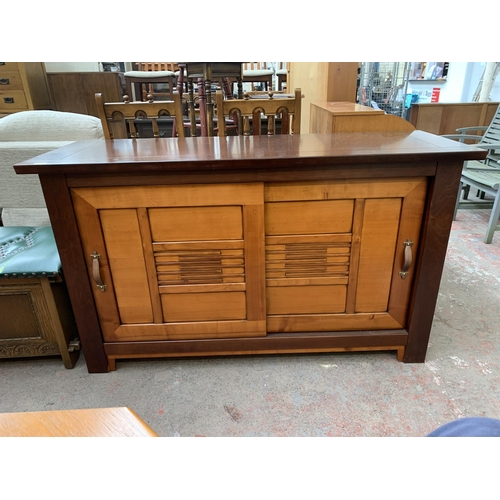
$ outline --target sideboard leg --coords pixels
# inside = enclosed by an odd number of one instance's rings
[[[73,209],[70,192],[63,174],[48,174],[39,176],[50,217],[53,231],[62,265],[63,272],[86,362],[89,373],[108,373],[108,362],[104,350],[100,326],[82,248],[76,219]]]
[[[404,358],[405,363],[424,363],[436,305],[454,212],[459,183],[464,162],[442,162],[437,165],[436,176],[432,179],[428,193],[426,214],[423,224],[417,267],[413,283],[413,294],[408,317],[408,340],[405,351]]]

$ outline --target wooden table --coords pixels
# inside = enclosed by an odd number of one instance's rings
[[[485,151],[420,131],[246,137],[79,141],[14,166],[18,174],[39,174],[49,212],[89,372],[104,372],[115,368],[116,359],[158,357],[280,353],[395,350],[404,362],[424,362],[436,303],[463,162],[486,157]]]
[[[0,437],[157,437],[156,433],[149,428],[136,414],[133,410],[125,407],[119,408],[106,408],[48,411],[0,414]]]
[[[416,130],[409,122],[399,117],[393,115],[387,114],[382,110],[377,110],[373,108],[349,102],[322,102],[318,103],[311,103],[310,116],[310,124],[309,133],[359,132],[409,131]]]

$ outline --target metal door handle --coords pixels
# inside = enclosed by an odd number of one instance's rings
[[[412,251],[411,246],[412,248],[413,242],[409,239],[402,244],[405,246],[404,253],[404,263],[402,269],[399,273],[401,277],[401,279],[405,279],[412,264],[413,257],[412,256]]]
[[[99,264],[100,254],[98,254],[95,250],[90,256],[92,259],[92,266],[93,278],[96,284],[96,285],[101,292],[103,292],[107,289],[107,285],[103,284],[103,283],[100,276]]]

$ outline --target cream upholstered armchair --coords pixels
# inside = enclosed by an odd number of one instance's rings
[[[79,140],[92,139],[105,139],[99,118],[87,115],[47,110],[33,110],[15,113],[0,119],[0,204],[1,218],[4,226],[42,226],[50,224],[41,187],[37,176],[25,175],[17,175],[13,168],[15,164]]]

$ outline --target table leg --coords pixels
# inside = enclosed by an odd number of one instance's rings
[[[188,91],[189,97],[188,108],[191,127],[191,136],[195,138],[197,134],[196,129],[196,119],[194,103],[194,95],[193,82],[192,78],[188,78]]]
[[[243,83],[241,78],[238,78],[237,81],[237,91],[238,99],[243,99]]]
[[[207,125],[207,108],[204,79],[199,77],[198,82],[199,109],[200,116],[200,120],[201,136],[208,136]]]
[[[206,136],[213,136],[213,106],[211,94],[212,74],[212,68],[211,64],[206,64],[204,68],[204,84],[205,104]],[[201,115],[201,102],[200,104],[200,117]]]

